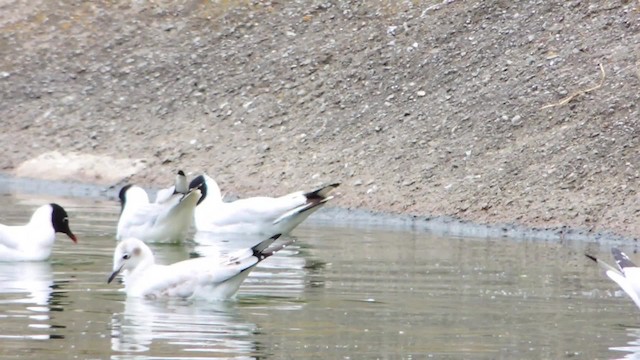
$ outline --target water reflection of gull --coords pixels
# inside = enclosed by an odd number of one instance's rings
[[[627,330],[628,336],[634,339],[634,340],[627,342],[627,346],[623,346],[611,347],[608,349],[615,351],[626,352],[627,354],[618,359],[631,359],[640,360],[640,328],[630,328]]]
[[[0,303],[3,307],[5,314],[3,321],[4,329],[0,334],[0,338],[21,339],[33,339],[40,340],[49,339],[53,337],[46,329],[50,329],[50,304],[53,288],[53,276],[49,262],[21,262],[19,263],[0,263]],[[10,317],[21,318],[28,318],[28,322],[18,319],[16,323]],[[21,329],[25,324],[27,328]]]
[[[6,295],[10,294],[15,297],[8,299],[0,299],[0,304],[13,303],[18,303],[35,304],[41,306],[47,306],[52,292],[53,278],[50,262],[20,262],[18,263],[0,263],[0,294]]]
[[[125,302],[124,312],[114,314],[112,318],[112,350],[126,352],[145,352],[149,351],[153,343],[162,343],[171,345],[176,347],[176,352],[183,351],[194,351],[199,353],[210,352],[220,355],[238,356],[251,354],[255,352],[255,346],[252,335],[256,329],[256,325],[243,321],[235,311],[233,304],[227,302],[211,303],[191,302],[180,300],[172,300],[164,302],[157,302],[135,298],[128,298]]]

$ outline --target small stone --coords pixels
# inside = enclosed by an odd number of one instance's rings
[[[423,97],[426,96],[426,92],[422,90],[418,90],[420,91],[417,91],[416,95],[419,97]]]
[[[396,33],[395,32],[397,28],[397,26],[389,26],[387,29],[387,34],[393,36],[395,36]]]
[[[516,126],[521,124],[522,123],[520,115],[515,115],[511,120],[512,125]]]

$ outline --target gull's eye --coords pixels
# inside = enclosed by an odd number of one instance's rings
[[[125,260],[129,259],[130,257],[130,255],[128,254],[124,254],[122,258]]]
[[[68,222],[68,218],[66,216],[64,219],[63,217],[63,222]]]

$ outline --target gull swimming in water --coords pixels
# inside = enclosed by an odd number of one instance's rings
[[[618,267],[616,268],[591,255],[585,254],[588,258],[594,261],[604,269],[607,276],[617,283],[634,302],[639,309],[640,307],[640,268],[633,263],[625,253],[616,248],[612,248],[611,251]]]
[[[40,206],[32,215],[29,222],[25,225],[15,226],[4,225],[0,224],[0,261],[41,261],[46,260],[50,257],[55,239],[55,233],[64,233],[75,243],[77,243],[77,239],[70,229],[68,215],[64,208],[55,203]]]
[[[204,174],[193,179],[190,184],[190,188],[201,188],[202,195],[195,210],[195,226],[197,230],[215,233],[234,233],[271,235],[276,233],[287,234],[328,201],[334,197],[328,194],[337,187],[339,183],[331,184],[310,192],[299,191],[279,197],[252,197],[224,203],[218,184],[208,175]]]
[[[120,272],[125,271],[124,276],[125,291],[128,297],[140,297],[152,299],[161,298],[180,298],[191,299],[224,300],[232,297],[253,268],[260,262],[292,242],[291,241],[273,246],[269,246],[281,235],[276,235],[250,248],[238,250],[222,258],[214,257],[202,257],[185,260],[169,265],[162,265],[156,264],[152,251],[144,242],[135,238],[129,238],[122,241],[118,244],[114,252],[113,265],[113,271],[107,282],[110,283]]]
[[[146,242],[152,242],[175,243],[183,240],[193,221],[194,211],[196,205],[201,196],[200,189],[192,189],[185,194],[177,192],[171,195],[159,203],[150,203],[146,191],[140,187],[133,185],[126,185],[120,191],[119,196],[121,204],[121,213],[118,223],[116,239],[120,240],[131,237],[138,238]]]

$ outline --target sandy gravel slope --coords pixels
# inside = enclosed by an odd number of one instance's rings
[[[1,171],[45,177],[60,172],[41,170],[46,164],[24,166],[24,162],[56,151],[63,156],[90,155],[124,162],[68,171],[68,178],[119,186],[127,180],[149,185],[167,185],[176,169],[213,174],[227,192],[241,195],[280,194],[338,181],[342,183],[335,205],[425,216],[446,215],[483,223],[514,223],[537,227],[568,226],[635,237],[640,233],[638,183],[640,176],[640,129],[638,112],[640,76],[640,3],[636,1],[499,1],[341,1],[337,0],[261,1],[4,1],[0,1],[0,67]]]

